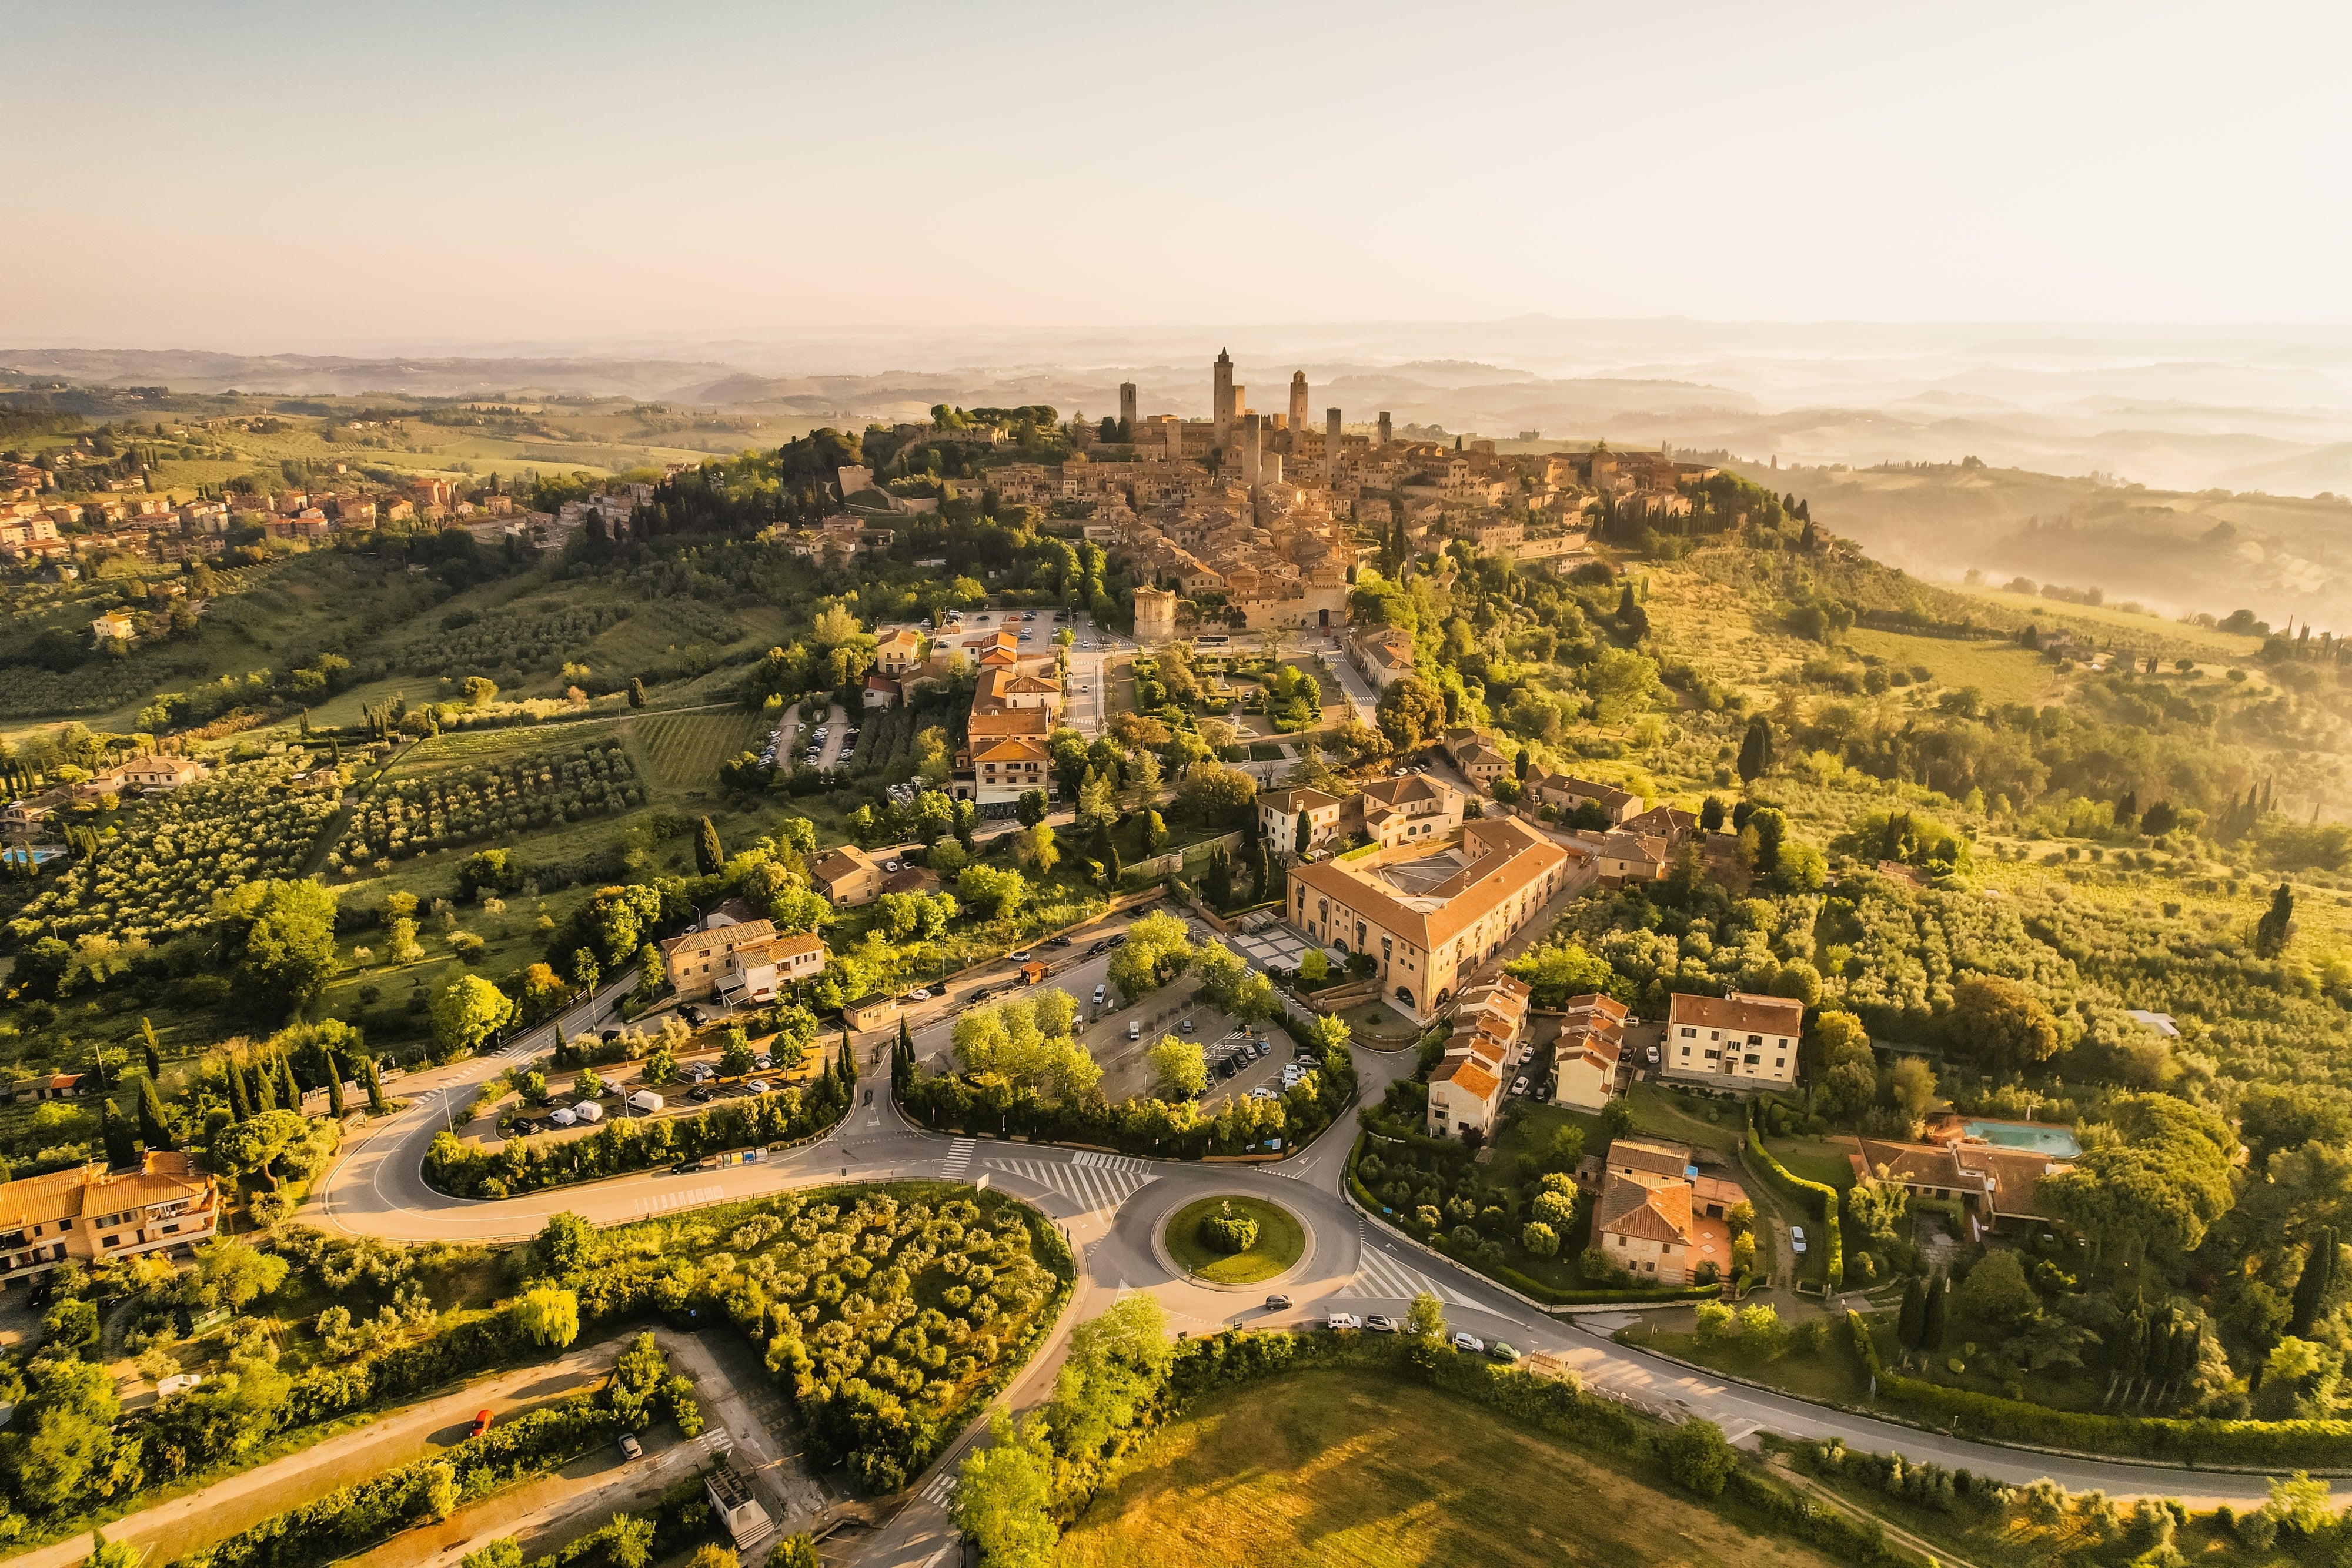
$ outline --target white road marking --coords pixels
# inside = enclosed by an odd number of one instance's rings
[[[991,1157],[982,1162],[987,1167],[1018,1176],[1047,1187],[1088,1212],[1117,1208],[1143,1186],[1159,1178],[1140,1161],[1112,1155],[1081,1154],[1080,1159],[1095,1162],[1087,1164]]]
[[[665,1193],[639,1198],[633,1204],[633,1210],[639,1218],[719,1201],[724,1196],[723,1188],[713,1186]]]
[[[970,1138],[956,1139],[940,1168],[941,1176],[951,1181],[961,1181],[965,1179],[977,1147],[977,1141]]]
[[[1373,1247],[1366,1246],[1360,1255],[1360,1268],[1350,1284],[1375,1299],[1412,1299],[1426,1291],[1448,1305],[1471,1306],[1472,1301]]]

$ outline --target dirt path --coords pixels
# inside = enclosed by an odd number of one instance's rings
[[[1906,1531],[1788,1465],[1785,1455],[1775,1455],[1769,1464],[1774,1472],[1838,1513],[1880,1526],[1889,1540],[1927,1556],[1930,1562],[1957,1568],[1976,1568],[1971,1563]]]
[[[474,1414],[486,1407],[501,1416],[548,1402],[604,1376],[627,1342],[625,1336],[573,1351],[556,1362],[518,1368],[380,1416],[369,1424],[104,1525],[110,1542],[128,1542],[142,1550],[151,1563],[166,1563],[226,1537],[285,1510],[461,1439]],[[91,1552],[88,1535],[78,1535],[5,1559],[11,1568],[77,1568]]]

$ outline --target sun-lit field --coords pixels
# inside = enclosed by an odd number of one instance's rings
[[[771,725],[757,713],[739,710],[657,715],[637,719],[631,727],[634,738],[651,762],[656,783],[673,789],[716,788],[719,767],[742,751],[761,749]]]
[[[1846,643],[1856,653],[1900,668],[1926,667],[1943,686],[1976,688],[1988,705],[2054,701],[2058,684],[2054,670],[2035,653],[2011,643],[1961,641],[1856,628],[1847,633]]]
[[[1352,1374],[1313,1372],[1208,1398],[1160,1433],[1127,1475],[1064,1536],[1058,1568],[1223,1568],[1235,1563],[1346,1565],[1349,1568],[1542,1564],[1660,1565],[1738,1563],[1753,1568],[1826,1563],[1808,1549],[1754,1536],[1707,1510],[1645,1485],[1577,1450],[1507,1425],[1491,1412],[1415,1385]]]

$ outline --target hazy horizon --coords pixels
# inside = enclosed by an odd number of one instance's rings
[[[2331,322],[2352,316],[2338,267],[2352,218],[2330,202],[2346,128],[2332,78],[2352,16],[2285,5],[2235,7],[2225,28],[2197,5],[1985,5],[1967,16],[1848,5],[1687,7],[1668,35],[1649,16],[1601,6],[1481,6],[1435,26],[1419,8],[1357,8],[1344,21],[1226,5],[1167,17],[908,4],[856,9],[417,6],[343,14],[247,1],[198,11],[26,12],[14,24],[26,59],[67,59],[106,37],[104,112],[23,112],[12,124],[27,166],[58,172],[71,242],[15,246],[0,268],[0,343],[273,352],[772,337],[861,323],[998,323],[992,330],[1145,322],[1586,319],[1827,322]]]

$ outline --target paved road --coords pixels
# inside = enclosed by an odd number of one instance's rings
[[[842,1179],[979,1178],[1035,1203],[1066,1228],[1080,1261],[1076,1305],[1031,1369],[1003,1397],[1021,1409],[1046,1398],[1067,1323],[1096,1313],[1126,1291],[1151,1290],[1181,1330],[1315,1324],[1332,1310],[1402,1314],[1420,1291],[1438,1295],[1452,1322],[1486,1339],[1560,1355],[1597,1389],[1716,1420],[1737,1441],[1764,1427],[1797,1437],[1839,1436],[1855,1448],[1892,1451],[2021,1483],[2047,1475],[2072,1490],[2103,1489],[2112,1496],[2171,1495],[2206,1506],[2265,1498],[2262,1479],[2058,1458],[1958,1440],[1829,1409],[1692,1371],[1605,1337],[1610,1326],[1556,1321],[1360,1216],[1342,1195],[1344,1159],[1355,1128],[1347,1117],[1310,1146],[1278,1164],[1244,1168],[1152,1161],[988,1140],[950,1139],[918,1130],[898,1113],[878,1062],[867,1068],[851,1113],[826,1140],[760,1165],[681,1176],[657,1171],[509,1200],[468,1203],[426,1189],[417,1168],[438,1122],[438,1099],[427,1097],[357,1145],[320,1183],[321,1221],[334,1228],[401,1239],[507,1239],[535,1234],[550,1214],[568,1208],[606,1226],[650,1212]],[[1159,1219],[1182,1201],[1223,1191],[1252,1192],[1288,1205],[1312,1230],[1312,1252],[1282,1285],[1297,1308],[1268,1314],[1259,1294],[1215,1291],[1172,1276],[1151,1246]],[[943,1505],[951,1465],[979,1432],[977,1424],[916,1487],[916,1496],[855,1558],[876,1568],[927,1568],[951,1541]],[[1412,1069],[1411,1053],[1359,1052],[1366,1103]],[[921,1021],[918,1050],[941,1049],[950,1017],[942,1008]],[[447,1072],[459,1088],[499,1064],[471,1061]]]
[[[472,1382],[464,1387],[386,1413],[368,1424],[105,1525],[110,1542],[129,1542],[159,1564],[193,1552],[301,1501],[449,1446],[463,1437],[476,1412],[487,1407],[499,1416],[542,1405],[600,1380],[610,1370],[629,1335],[573,1350],[554,1362],[519,1367]],[[84,1533],[9,1558],[11,1568],[76,1568],[90,1555],[89,1541]]]

